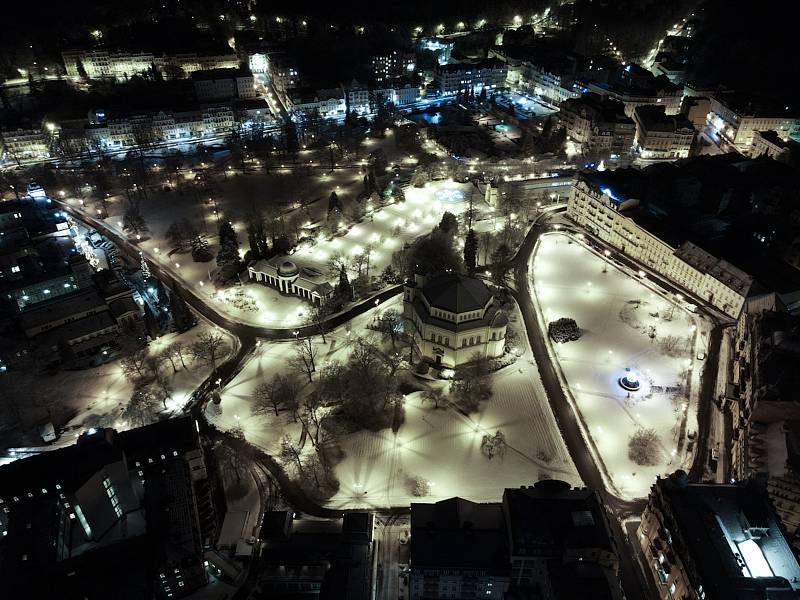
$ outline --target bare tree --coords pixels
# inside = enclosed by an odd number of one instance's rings
[[[173,374],[178,371],[173,352],[171,350],[171,346],[168,346],[159,353],[159,355],[161,362],[169,362],[173,370]]]
[[[415,497],[422,497],[430,495],[430,482],[426,479],[420,476],[412,476],[407,478],[407,486],[410,493]]]
[[[172,399],[172,390],[169,379],[165,374],[160,371],[155,371],[155,380],[152,389],[153,393],[157,400],[161,401],[165,411],[167,408],[167,400]]]
[[[481,444],[481,452],[490,460],[496,456],[502,457],[505,453],[507,445],[506,443],[505,436],[502,431],[497,430],[493,436],[486,434],[483,436]]]
[[[301,477],[304,476],[305,470],[301,458],[301,453],[302,449],[292,441],[288,434],[283,437],[281,442],[280,457],[285,463],[293,464],[296,468],[298,473]]]
[[[289,366],[297,372],[303,375],[307,375],[309,382],[313,382],[312,375],[316,370],[315,360],[317,351],[313,344],[310,336],[303,338],[299,338],[296,342],[294,355],[289,358]]]
[[[676,357],[680,356],[686,350],[686,338],[682,338],[674,335],[668,335],[661,337],[658,341],[659,348],[666,356]]]
[[[157,400],[151,388],[146,386],[136,386],[129,401],[122,413],[123,418],[136,428],[150,424],[154,420],[157,410]]]
[[[425,401],[431,402],[434,406],[435,409],[437,409],[446,402],[446,396],[444,392],[441,388],[434,388],[426,390],[422,393],[422,399]]]
[[[229,353],[230,350],[227,343],[222,335],[213,332],[200,334],[197,339],[192,345],[192,353],[196,359],[211,366],[212,372],[217,370],[217,362],[222,358]]]
[[[324,426],[327,418],[327,414],[325,410],[321,405],[320,399],[317,394],[313,393],[306,397],[305,401],[299,415],[300,420],[308,434],[314,448],[319,449],[322,444],[327,440],[324,434],[326,431]]]
[[[167,349],[173,358],[177,357],[179,360],[183,368],[186,369],[187,367],[184,360],[184,353],[188,350],[185,344],[181,340],[176,340],[167,347]]]
[[[121,359],[120,364],[124,374],[131,381],[143,379],[149,375],[148,370],[148,350],[145,346],[133,350],[125,357]]]
[[[284,408],[284,399],[282,379],[280,374],[275,374],[271,380],[263,382],[256,387],[253,393],[253,403],[252,414],[265,414],[273,410],[276,417],[278,416],[281,409]]]

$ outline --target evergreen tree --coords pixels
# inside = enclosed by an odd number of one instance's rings
[[[475,273],[477,264],[477,248],[478,244],[477,237],[473,229],[470,229],[467,234],[464,247],[464,259],[465,265],[468,275],[472,276]]]
[[[80,59],[78,59],[76,65],[77,72],[79,77],[83,80],[87,80],[88,76],[85,67],[83,63]]]
[[[145,327],[152,340],[157,339],[161,334],[161,329],[152,311],[146,302],[144,305],[144,321]]]
[[[196,262],[209,262],[213,257],[208,242],[204,236],[200,235],[196,235],[190,242],[192,259]]]
[[[168,302],[169,298],[166,291],[165,287],[160,279],[154,277],[154,284],[159,306],[166,306]]]
[[[337,195],[335,191],[332,191],[329,197],[328,211],[329,215],[333,209],[337,208],[341,211],[343,208],[341,202]]]
[[[220,269],[220,277],[225,281],[229,281],[236,276],[241,266],[239,251],[239,243],[235,232],[229,222],[226,221],[221,224],[219,232],[219,251],[217,257],[217,264]]]
[[[196,319],[186,304],[177,286],[174,286],[170,294],[170,310],[175,328],[179,332],[183,332],[188,330],[196,324]]]
[[[338,295],[345,301],[351,301],[353,298],[353,294],[352,287],[349,281],[346,270],[344,266],[340,267],[339,282],[337,288]]]
[[[486,102],[487,97],[486,86],[482,87],[481,91],[479,95],[479,100],[482,104]]]
[[[76,359],[76,355],[74,351],[67,341],[61,338],[57,343],[57,349],[61,365],[65,367],[71,366]]]

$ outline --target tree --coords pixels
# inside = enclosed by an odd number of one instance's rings
[[[349,302],[353,300],[353,292],[352,287],[348,278],[346,268],[342,266],[339,272],[339,281],[336,287],[336,294],[345,302]]]
[[[301,456],[302,448],[293,443],[289,435],[287,434],[282,438],[279,456],[286,463],[291,464],[296,467],[298,475],[302,477],[304,476],[305,472],[304,466],[301,460]]]
[[[139,235],[150,230],[139,208],[137,203],[127,208],[123,216],[123,230],[134,235]]]
[[[237,236],[230,222],[226,221],[221,224],[219,231],[219,249],[217,257],[217,264],[220,269],[219,276],[224,282],[228,282],[236,277],[241,267],[241,262],[239,254],[239,245]]]
[[[432,389],[425,390],[422,394],[422,400],[430,402],[434,405],[434,409],[437,409],[446,402],[446,396],[441,388],[430,388]]]
[[[222,358],[229,353],[230,349],[223,336],[218,333],[210,332],[200,334],[195,342],[191,346],[193,356],[199,361],[211,366],[213,373],[217,368],[217,362]]]
[[[317,351],[313,344],[310,336],[302,338],[297,338],[295,345],[295,352],[289,359],[289,366],[301,375],[307,375],[309,382],[313,382],[312,375],[316,370],[315,360]]]
[[[494,251],[492,254],[492,275],[493,281],[499,285],[503,285],[505,283],[508,272],[511,267],[511,260],[513,256],[511,251],[506,244],[500,244]]]
[[[491,367],[490,360],[475,353],[470,362],[461,365],[456,368],[454,378],[451,384],[450,391],[462,410],[469,412],[477,410],[479,403],[492,396],[492,387],[490,375]]]
[[[426,479],[420,476],[407,477],[407,486],[410,493],[415,497],[422,497],[430,495],[430,482]]]
[[[140,385],[135,388],[128,403],[122,412],[122,417],[130,423],[134,427],[141,427],[152,423],[157,412],[157,400],[151,388],[146,385]]]
[[[168,242],[174,251],[179,254],[187,252],[192,248],[191,242],[198,234],[194,227],[188,219],[183,219],[179,221],[173,222],[167,230],[165,235]]]
[[[654,429],[648,428],[640,428],[630,437],[628,445],[628,456],[631,461],[638,465],[645,466],[652,466],[659,463],[659,450],[660,440]]]
[[[197,234],[190,240],[191,252],[192,258],[194,262],[209,262],[213,257],[209,244],[205,236],[201,234]]]
[[[57,349],[61,365],[65,367],[72,366],[77,357],[74,351],[68,342],[61,338],[57,343]]]
[[[435,230],[428,236],[416,240],[409,249],[406,257],[405,274],[411,274],[416,272],[428,275],[449,272],[460,272],[462,268],[462,260],[454,248],[452,237],[439,230]]]
[[[252,414],[266,414],[272,410],[277,417],[281,409],[289,410],[296,414],[299,386],[297,380],[290,375],[275,374],[271,380],[259,384],[254,391]]]
[[[120,364],[124,375],[131,381],[137,381],[142,380],[150,375],[148,368],[148,350],[145,346],[132,351],[128,355],[121,359]]]
[[[446,211],[443,215],[438,226],[439,230],[443,233],[453,235],[457,234],[458,230],[458,222],[457,218],[452,212]]]
[[[467,274],[471,276],[475,273],[477,265],[477,247],[478,243],[476,234],[472,228],[470,228],[465,239],[464,252],[464,261],[467,272]]]
[[[170,344],[165,350],[169,355],[172,359],[177,358],[180,362],[182,367],[186,369],[187,367],[184,360],[184,354],[187,348],[183,342],[179,340],[177,340]]]
[[[496,456],[502,457],[505,453],[507,446],[505,436],[502,431],[497,430],[493,436],[486,434],[483,436],[481,444],[481,452],[490,460]]]
[[[186,304],[176,284],[174,284],[170,294],[170,311],[175,327],[178,332],[185,332],[196,324],[196,319]]]

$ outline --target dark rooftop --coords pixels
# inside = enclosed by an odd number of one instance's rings
[[[424,283],[422,291],[430,306],[453,313],[464,313],[483,309],[492,296],[491,292],[482,281],[459,274],[453,274],[437,275]]]

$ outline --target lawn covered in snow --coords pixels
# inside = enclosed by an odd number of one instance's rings
[[[434,501],[457,495],[477,501],[498,501],[504,488],[533,483],[542,478],[559,478],[577,486],[580,482],[551,411],[523,332],[519,332],[522,355],[516,362],[492,375],[494,396],[481,405],[480,412],[467,417],[452,409],[435,407],[422,401],[420,392],[407,394],[405,404],[405,422],[395,436],[389,428],[376,432],[360,431],[338,439],[346,457],[335,467],[341,490],[328,503],[335,507],[406,506],[413,501]],[[285,410],[279,414],[253,415],[251,411],[253,391],[257,385],[279,373],[288,373],[287,360],[293,352],[293,342],[265,342],[260,345],[239,374],[221,393],[222,401],[219,406],[209,404],[205,410],[208,418],[222,428],[241,427],[247,440],[274,455],[279,453],[281,440],[285,434],[299,441],[302,429]],[[352,337],[377,335],[365,327],[375,316],[388,309],[402,310],[402,296],[399,295],[328,334],[324,345],[319,335],[314,338],[320,366],[331,360],[346,361],[349,354],[348,340]],[[508,446],[504,455],[489,460],[480,451],[483,434],[493,434],[499,429],[505,434]],[[408,480],[411,476],[429,481],[429,495],[412,496]],[[512,316],[512,322],[522,323],[519,313]],[[430,385],[446,387],[447,382],[439,381]],[[307,442],[302,452],[314,452]]]
[[[697,393],[696,383],[687,385],[694,360],[697,340],[695,315],[674,304],[651,283],[621,270],[567,234],[550,232],[540,238],[532,260],[532,282],[536,301],[546,324],[562,317],[574,318],[583,335],[576,341],[550,344],[583,421],[614,485],[623,497],[645,497],[655,477],[678,468],[683,457],[685,425],[691,397]],[[658,437],[656,464],[649,466],[636,465],[628,456],[628,440],[638,429],[654,429]],[[620,386],[619,379],[626,375],[640,381],[640,389],[630,393]]]

